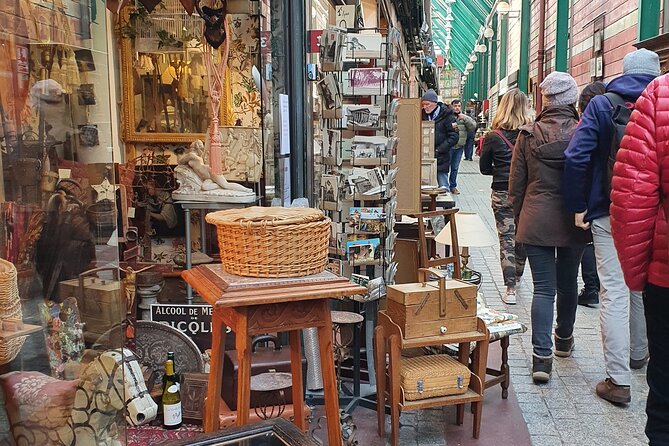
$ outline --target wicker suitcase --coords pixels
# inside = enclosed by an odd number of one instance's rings
[[[471,373],[467,367],[449,355],[442,354],[438,355],[428,355],[401,359],[400,378],[400,385],[405,401],[410,401],[438,397],[464,394],[468,390]]]

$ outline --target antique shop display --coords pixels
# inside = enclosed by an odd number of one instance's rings
[[[259,422],[240,427],[229,428],[219,432],[208,434],[199,435],[186,440],[169,443],[170,446],[216,446],[228,444],[244,444],[255,441],[259,438],[266,444],[273,444],[303,446],[318,446],[318,443],[296,427],[292,423],[280,418],[272,418],[274,419]]]
[[[178,165],[175,169],[175,176],[180,187],[172,193],[173,199],[187,201],[205,201],[239,203],[251,203],[255,201],[256,197],[253,191],[236,183],[228,182],[222,174],[214,172],[212,168],[205,163],[202,157],[204,149],[202,141],[197,140],[190,145],[187,152],[179,158]]]
[[[8,330],[5,326],[5,321],[15,321],[22,324],[23,317],[17,281],[17,271],[15,266],[10,262],[0,258],[0,320],[2,323],[2,330],[3,336],[0,336],[0,364],[5,364],[11,362],[17,355],[21,349],[25,341],[25,336],[16,337],[12,339],[5,338],[5,332],[14,332],[19,331],[19,326],[14,330]]]
[[[119,445],[117,415],[125,413],[125,420],[131,425],[138,426],[149,422],[157,416],[157,406],[147,392],[138,363],[131,350],[107,350],[86,366],[78,380],[64,381],[52,378],[37,372],[12,372],[1,376],[0,380],[6,400],[7,411],[13,436],[17,446],[45,444],[62,446]]]
[[[230,181],[258,182],[262,173],[261,102],[260,85],[253,77],[259,46],[259,17],[251,14],[228,14],[225,7],[198,5],[198,13],[191,16],[184,14],[183,6],[176,0],[162,0],[160,9],[151,14],[139,9],[125,8],[121,16],[122,51],[124,139],[129,142],[166,143],[189,143],[197,139],[204,141],[206,152],[201,156],[216,174],[222,174]],[[212,137],[218,149],[211,152]],[[206,39],[207,35],[216,45],[216,49]]]
[[[392,285],[387,287],[387,313],[400,328],[404,337],[408,339],[429,336],[433,336],[475,330],[477,325],[476,316],[477,307],[476,302],[477,289],[474,285],[441,277],[435,282],[412,283]]]
[[[126,314],[126,302],[121,293],[121,288],[119,280],[119,267],[104,267],[82,272],[78,278],[59,282],[59,295],[63,297],[76,297],[80,319],[83,324],[83,332],[85,341],[90,344],[96,343],[98,338],[124,319]],[[106,272],[107,277],[99,275]]]
[[[252,377],[266,372],[291,372],[291,351],[289,347],[282,347],[278,338],[271,335],[254,337],[251,346],[251,373]],[[236,350],[230,350],[225,352],[224,363],[224,372],[221,396],[231,410],[237,410],[237,388],[239,376],[239,362]],[[266,395],[263,399],[259,394],[252,392],[250,403],[252,409],[271,403],[293,404],[292,394],[288,393],[280,402],[278,399],[279,395],[273,395],[276,399],[272,399],[272,395]],[[306,374],[306,360],[302,358],[302,371]],[[269,343],[273,347],[258,347],[262,343]],[[293,385],[288,384],[288,389]]]
[[[390,404],[391,422],[390,445],[395,446],[399,444],[399,420],[400,412],[449,405],[457,405],[456,424],[463,424],[465,404],[471,402],[473,417],[473,436],[478,439],[480,430],[489,339],[489,334],[484,322],[474,316],[469,318],[476,322],[474,329],[457,329],[447,330],[436,335],[431,333],[412,338],[406,338],[399,326],[390,314],[383,310],[378,315],[379,322],[375,330],[376,366],[378,395],[377,400],[378,433],[381,437],[385,436],[385,404]],[[441,355],[406,359],[401,357],[402,350],[439,345],[458,343],[458,361]],[[470,357],[470,345],[471,341],[476,341],[475,347]],[[452,294],[448,300],[458,299]],[[386,365],[386,354],[390,360]]]
[[[289,331],[291,355],[292,397],[294,402],[303,402],[302,363],[300,329],[315,326],[318,330],[320,356],[323,375],[325,402],[325,413],[329,420],[338,420],[339,408],[332,345],[332,327],[328,299],[353,295],[364,292],[364,288],[328,272],[296,278],[247,278],[226,274],[219,268],[200,266],[182,273],[185,280],[214,308],[212,359],[205,414],[204,427],[206,432],[217,430],[221,422],[219,415],[225,404],[220,397],[226,325],[236,334],[236,349],[240,366],[237,393],[237,425],[244,425],[249,421],[250,403],[251,359],[250,342],[253,335],[271,332]],[[341,440],[341,428],[338,421],[327,425],[329,444],[338,444]],[[306,430],[305,410],[301,404],[294,404],[294,422],[300,430]]]
[[[226,272],[243,276],[258,277],[300,277],[319,273],[323,271],[327,262],[327,249],[330,232],[330,219],[324,216],[320,210],[308,208],[258,207],[226,210],[211,213],[206,216],[206,222],[216,225],[222,266]]]
[[[45,335],[46,347],[52,376],[61,379],[67,378],[73,366],[77,366],[81,361],[84,351],[84,344],[83,323],[81,323],[76,299],[72,297],[67,297],[60,304],[50,301],[46,301],[38,306],[41,320],[45,327]]]
[[[164,372],[165,359],[169,352],[178,352],[175,358],[175,368],[180,373],[201,373],[204,368],[204,361],[199,348],[190,338],[175,328],[158,322],[139,320],[135,324],[135,348],[134,352],[138,362],[149,369],[153,374],[155,380],[153,384],[161,385]],[[97,349],[105,349],[110,346],[121,345],[124,339],[122,326],[118,325],[102,335],[94,346]]]
[[[168,429],[177,429],[183,424],[180,388],[179,390],[180,383],[175,376],[173,360],[169,359],[165,363],[163,382],[163,390],[161,402],[163,415],[163,428]]]
[[[452,395],[460,395],[466,393],[470,381],[471,373],[468,368],[447,354],[427,355],[411,358],[402,359],[400,367],[400,385],[404,393],[404,398],[408,401]]]

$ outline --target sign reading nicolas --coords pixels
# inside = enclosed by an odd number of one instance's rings
[[[157,322],[172,326],[186,335],[193,340],[202,351],[211,348],[212,338],[212,307],[209,305],[191,305],[169,304],[151,304],[151,320]]]

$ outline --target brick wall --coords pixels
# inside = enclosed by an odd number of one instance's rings
[[[622,60],[625,55],[635,49],[633,45],[637,39],[637,10],[638,0],[574,0],[571,11],[570,24],[570,39],[571,58],[569,62],[570,72],[575,78],[580,88],[591,82],[592,38],[594,30],[593,21],[603,14],[604,18],[604,76],[606,81],[622,73]],[[532,0],[531,5],[530,55],[529,59],[530,67],[529,75],[533,82],[537,80],[538,64],[539,5],[541,1],[546,1],[545,40],[545,47],[552,59],[556,58],[554,49],[557,17],[557,0]],[[554,70],[554,61],[546,64],[548,72]]]
[[[591,80],[592,38],[593,32],[593,20],[604,14],[604,76],[606,81],[622,73],[622,60],[625,55],[634,50],[633,44],[637,39],[637,23],[638,17],[636,0],[574,0],[572,15],[572,55],[570,63],[571,73],[575,78],[579,86],[587,85]]]

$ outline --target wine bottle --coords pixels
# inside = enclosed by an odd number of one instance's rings
[[[176,364],[174,354],[174,352],[168,352],[167,355],[167,360],[171,360],[173,364],[173,369],[175,381],[180,388],[181,379],[180,381],[180,376],[176,369]],[[164,391],[165,390],[166,380],[166,375],[163,375],[162,386],[162,390]]]
[[[182,410],[180,394],[180,388],[174,374],[174,364],[172,360],[167,360],[165,364],[165,385],[162,396],[163,414],[163,427],[166,429],[174,429],[179,428],[182,424]]]

